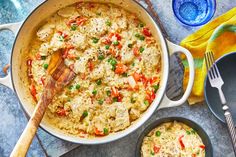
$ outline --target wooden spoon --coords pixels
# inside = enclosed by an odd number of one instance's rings
[[[61,51],[60,51],[53,53],[48,69],[49,76],[47,79],[47,83],[45,87],[33,113],[27,125],[15,146],[10,156],[11,157],[22,157],[26,156],[27,152],[34,137],[36,133],[40,123],[46,110],[48,105],[51,103],[54,96],[62,91],[62,89],[66,86],[74,79],[75,75],[75,73],[65,65],[63,60],[62,58]]]

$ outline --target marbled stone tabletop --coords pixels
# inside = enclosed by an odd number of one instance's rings
[[[78,145],[63,141],[48,134],[41,129],[39,129],[38,133],[31,146],[27,156],[31,157],[33,156],[37,157],[52,156],[61,156],[63,153],[68,152],[62,156],[67,157],[76,157],[74,156],[86,157],[90,156],[103,157],[107,156],[110,157],[133,157],[138,136],[147,125],[159,118],[170,116],[180,116],[188,118],[200,124],[207,132],[211,140],[214,151],[214,157],[233,157],[233,151],[229,136],[225,125],[215,118],[207,107],[205,103],[193,106],[190,106],[186,103],[179,107],[164,109],[158,111],[139,129],[126,137],[114,142],[106,144],[93,146],[83,145],[78,146]],[[0,112],[1,110],[0,119],[0,157],[7,157],[10,153],[23,130],[27,122],[27,121],[20,107],[19,102],[14,92],[4,86],[0,85]],[[199,28],[200,27],[190,27],[184,26],[177,21],[173,14],[171,6],[171,0],[152,0],[155,10],[158,14],[172,42],[178,43],[185,37]],[[31,11],[44,0],[0,0],[0,24],[23,21]],[[2,31],[0,34],[0,67],[8,63],[10,57],[11,49],[14,39],[14,35],[8,31]],[[217,1],[217,8],[214,17],[218,16],[230,9],[236,6],[236,0],[226,0],[222,1]],[[172,65],[174,68],[176,61],[172,58]],[[142,2],[142,3],[145,7],[146,3]],[[1,71],[0,75],[3,76]]]

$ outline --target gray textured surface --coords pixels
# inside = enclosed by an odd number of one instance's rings
[[[202,126],[210,136],[214,149],[214,156],[219,157],[229,157],[233,156],[230,140],[225,126],[212,115],[205,104],[194,106],[189,106],[185,104],[179,107],[161,110],[154,114],[150,120],[146,122],[144,126],[138,129],[137,131],[126,137],[117,141],[107,144],[92,146],[81,146],[74,150],[64,155],[65,157],[80,156],[96,156],[100,157],[109,156],[120,157],[118,156],[130,157],[134,156],[135,145],[137,141],[138,136],[147,125],[159,118],[169,116],[182,116],[193,120]],[[23,129],[27,122],[18,103],[18,100],[13,92],[9,89],[3,86],[0,86],[0,108],[1,112],[0,121],[0,156],[2,157],[8,156]],[[177,43],[186,36],[196,30],[198,28],[191,28],[181,25],[175,18],[171,9],[171,0],[152,0],[156,10],[158,13],[170,38],[173,42]],[[0,0],[0,24],[24,20],[31,10],[39,4],[43,0]],[[60,153],[72,148],[71,144],[55,138],[41,130],[40,129],[39,135],[44,147],[51,156],[58,156]],[[0,66],[1,66],[7,63],[9,59],[11,47],[14,39],[14,35],[7,31],[5,31],[0,33]],[[215,16],[219,15],[236,5],[236,0],[225,0],[223,1],[217,1],[217,10]],[[39,140],[34,140],[34,142],[30,149],[28,156],[46,156],[39,144]]]

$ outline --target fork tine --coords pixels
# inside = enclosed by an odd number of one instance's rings
[[[217,71],[218,69],[214,60],[214,56],[212,52],[210,52],[210,56],[212,64],[212,68],[214,73],[215,78],[218,77],[219,77],[219,72]]]
[[[208,72],[208,75],[209,79],[212,79],[212,71],[210,63],[209,56],[208,52],[206,53],[205,54],[205,60]]]
[[[217,65],[214,61],[214,66],[216,73],[217,77],[220,77],[220,73],[218,69]],[[212,57],[214,60],[214,55],[212,53]]]
[[[211,66],[212,76],[214,78],[216,78],[216,73],[214,67],[214,60],[212,56],[213,56],[213,55],[211,51],[208,53]]]

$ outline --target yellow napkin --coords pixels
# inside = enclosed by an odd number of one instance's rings
[[[206,74],[206,68],[204,58],[204,53],[207,52],[212,51],[214,55],[215,59],[216,59],[225,54],[236,51],[236,7],[226,13],[218,17],[198,30],[198,31],[190,35],[181,41],[180,45],[188,49],[192,54],[194,58],[195,66],[195,79],[194,84],[191,95],[188,100],[190,104],[194,104],[200,102],[204,100],[204,81]],[[186,88],[188,81],[189,71],[187,63],[185,59],[182,60],[185,66],[184,87]]]

